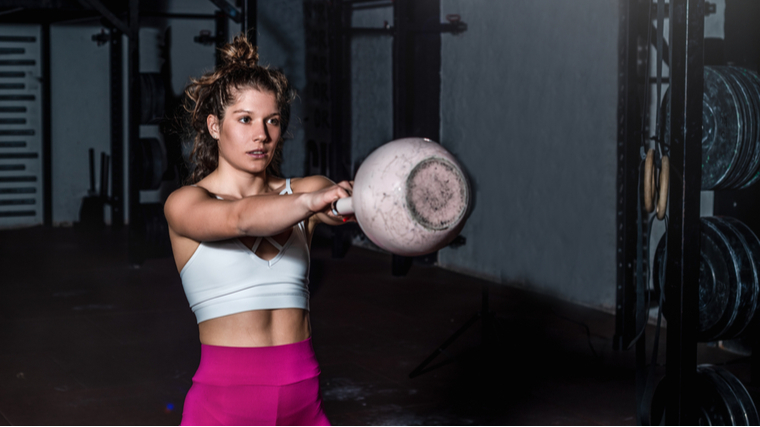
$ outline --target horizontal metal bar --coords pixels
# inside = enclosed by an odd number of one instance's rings
[[[242,23],[242,15],[239,10],[226,1],[224,0],[209,0],[214,4],[223,12],[228,16],[236,23]]]
[[[125,34],[132,38],[133,34],[131,28],[99,1],[97,0],[77,0],[82,4],[90,7],[94,9],[109,21],[115,27]]]
[[[0,205],[32,205],[36,203],[36,200],[32,198],[29,198],[25,199],[12,199],[0,200]]]
[[[27,75],[26,74],[25,72],[17,72],[13,71],[15,72],[0,72],[0,78],[23,78]]]
[[[149,12],[143,12],[139,14],[142,17],[152,17],[172,19],[202,20],[212,20],[216,17],[212,14],[200,14],[178,13]]]
[[[0,211],[0,217],[10,217],[29,216],[36,216],[36,211]]]
[[[22,129],[18,130],[0,130],[0,136],[18,136],[22,135],[26,136],[30,136],[35,134],[35,130],[33,129]]]
[[[1,106],[0,109],[0,113],[22,113],[27,111],[27,108],[23,106],[15,106],[7,107]]]
[[[27,122],[25,118],[10,118],[8,119],[0,118],[0,124],[26,124],[26,122]]]
[[[0,142],[0,148],[21,148],[26,147],[27,143],[23,141],[6,141],[4,142]]]
[[[0,36],[0,42],[37,42],[36,37],[32,36]]]
[[[26,166],[22,164],[6,165],[0,164],[0,171],[16,171],[25,170]]]
[[[347,29],[347,33],[348,32],[353,35],[356,34],[360,35],[365,34],[375,34],[392,35],[396,32],[393,27],[384,28],[380,27],[376,28],[368,27],[355,27]]]
[[[717,3],[713,3],[705,0],[704,17],[717,13]],[[665,2],[664,7],[664,16],[667,20],[669,17],[670,4]],[[656,2],[651,3],[652,12],[652,16],[657,17],[657,8],[658,6]]]
[[[25,84],[21,83],[0,83],[0,89],[5,90],[17,90],[21,89],[21,90],[25,89]]]
[[[363,5],[352,7],[353,12],[354,11],[359,10],[376,9],[381,8],[393,7],[393,3],[391,2],[383,1],[385,2],[380,2],[376,4],[371,4]]]
[[[32,194],[37,192],[36,188],[32,187],[24,187],[22,188],[0,188],[0,194]]]
[[[36,99],[34,95],[0,95],[0,101],[33,101]]]
[[[0,60],[0,66],[33,66],[36,64],[36,60],[31,60],[25,59],[23,60]]]
[[[0,159],[35,159],[39,157],[39,153],[33,152],[29,152],[31,153],[0,153]]]
[[[0,177],[0,182],[36,182],[38,177],[34,176],[13,176],[11,177]]]
[[[0,47],[0,55],[21,54],[23,54],[27,51],[23,48],[6,48]]]

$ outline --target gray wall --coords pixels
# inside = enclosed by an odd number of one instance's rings
[[[52,25],[51,30],[51,100],[52,104],[51,131],[52,161],[52,215],[55,224],[69,224],[78,219],[80,204],[89,187],[88,166],[88,150],[93,147],[98,154],[103,151],[110,153],[109,68],[107,45],[99,47],[91,39],[92,35],[98,33],[101,27],[93,25]]]
[[[476,206],[462,234],[468,242],[460,248],[440,251],[440,265],[491,279],[559,295],[578,303],[612,310],[615,296],[615,207],[618,2],[606,0],[530,0],[505,2],[482,0],[442,0],[441,15],[459,13],[469,29],[462,35],[442,37],[441,143],[457,156],[468,170],[475,190]]]

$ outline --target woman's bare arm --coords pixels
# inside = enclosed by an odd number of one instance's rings
[[[169,196],[165,204],[165,214],[170,227],[176,234],[198,241],[213,241],[249,235],[256,236],[269,236],[278,234],[318,212],[328,210],[332,201],[349,195],[345,188],[337,185],[332,185],[318,190],[290,195],[271,194],[246,197],[235,201],[218,200],[203,188],[187,186],[177,190]]]

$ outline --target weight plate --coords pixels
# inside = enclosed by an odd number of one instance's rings
[[[753,157],[752,166],[747,177],[747,181],[743,187],[745,188],[754,183],[760,178],[760,78],[757,73],[751,71],[746,69],[740,68],[739,70],[744,77],[748,84],[753,102],[752,104],[753,112],[752,119],[756,124],[756,134],[751,142],[755,147],[755,152]]]
[[[166,155],[163,147],[160,141],[155,138],[140,138],[137,153],[136,169],[137,179],[140,189],[144,190],[151,189],[157,189],[160,185],[164,173],[166,169]]]
[[[735,320],[740,302],[738,287],[740,273],[735,259],[736,255],[730,246],[725,236],[713,225],[702,218],[700,230],[701,234],[699,278],[699,320],[698,339],[703,342],[720,339],[726,332]],[[660,273],[664,276],[664,235],[657,246],[654,259],[653,271],[659,273],[654,275],[654,287],[663,292],[660,280]],[[663,312],[666,318],[668,314],[668,302],[663,294],[664,305]]]
[[[760,151],[757,143],[760,130],[760,107],[758,104],[760,101],[760,94],[756,89],[752,80],[749,75],[750,71],[737,67],[730,67],[732,73],[736,81],[740,83],[742,87],[747,100],[744,110],[745,110],[746,138],[743,143],[747,150],[746,155],[746,164],[742,172],[740,181],[731,188],[740,188],[746,184],[754,175],[760,162]]]
[[[166,90],[164,84],[162,75],[159,73],[140,73],[139,77],[140,89],[140,102],[141,106],[140,119],[140,124],[152,124],[159,123],[164,116],[166,100]]]
[[[697,425],[703,426],[708,425],[731,425],[731,413],[723,397],[716,388],[711,380],[698,367],[694,387],[694,396],[696,397],[698,410],[697,417]],[[664,425],[666,397],[670,394],[670,385],[667,377],[664,377],[657,386],[654,393],[650,409],[651,425]]]
[[[712,425],[718,420],[710,416],[714,413],[720,413],[723,418],[723,408],[725,408],[727,415],[727,424],[721,425],[744,426],[748,425],[747,418],[742,404],[737,397],[731,385],[714,370],[712,365],[699,365],[697,368],[698,375],[702,376],[717,393],[718,399],[714,401],[710,401],[700,405],[705,408]],[[712,410],[713,407],[720,408],[720,411]]]
[[[749,164],[751,160],[751,152],[752,146],[749,142],[754,131],[754,124],[750,117],[750,109],[751,99],[747,89],[735,71],[734,67],[713,67],[713,70],[719,73],[723,76],[736,97],[737,102],[736,106],[739,114],[739,138],[734,157],[734,161],[730,167],[726,176],[720,184],[714,188],[719,189],[737,188],[742,185]]]
[[[720,339],[727,331],[736,317],[740,301],[739,286],[739,270],[735,252],[725,236],[710,222],[701,217],[701,247],[706,255],[706,264],[704,270],[700,264],[699,308],[700,330],[704,332],[700,334],[700,341],[710,341]],[[725,275],[718,277],[715,273],[721,272],[725,267]]]
[[[720,217],[721,220],[735,229],[738,234],[743,238],[743,242],[746,246],[753,270],[754,280],[753,286],[754,300],[754,307],[751,307],[746,323],[749,324],[757,311],[757,307],[760,302],[760,241],[750,228],[740,221],[734,218],[728,217]]]
[[[736,162],[738,154],[738,146],[741,135],[741,121],[737,97],[726,78],[709,66],[704,68],[703,123],[702,158],[702,189],[709,189],[713,188],[724,180],[731,166]]]
[[[757,297],[756,274],[753,261],[749,253],[750,250],[746,241],[739,231],[720,217],[706,217],[702,220],[710,222],[722,233],[732,249],[735,256],[734,263],[739,273],[737,285],[738,287],[737,291],[739,295],[739,305],[737,309],[735,318],[725,333],[721,334],[720,339],[727,339],[736,337],[741,334],[749,323],[753,316],[756,308]]]
[[[737,400],[741,403],[742,411],[739,417],[743,423],[742,425],[755,426],[760,425],[760,416],[751,396],[741,381],[729,371],[723,368],[713,366],[713,370],[727,382],[731,388]]]

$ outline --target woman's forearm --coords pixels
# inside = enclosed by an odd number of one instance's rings
[[[251,196],[232,202],[236,204],[232,218],[234,225],[239,231],[241,235],[262,236],[270,236],[278,234],[290,228],[299,222],[310,217],[314,212],[309,209],[309,194],[304,192],[299,194],[280,195],[274,194]]]

